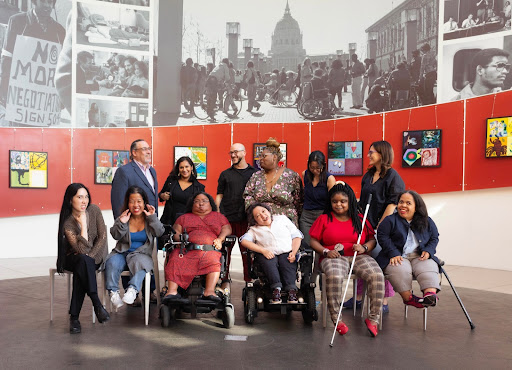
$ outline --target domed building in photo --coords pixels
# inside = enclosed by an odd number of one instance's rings
[[[270,54],[272,58],[272,67],[275,68],[280,69],[284,67],[288,70],[296,70],[297,65],[303,62],[306,55],[306,51],[303,47],[303,36],[297,21],[292,17],[288,1],[287,2],[283,17],[277,22],[272,38]]]

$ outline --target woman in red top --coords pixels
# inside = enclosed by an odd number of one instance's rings
[[[187,212],[177,219],[173,227],[176,232],[173,238],[178,242],[185,229],[189,236],[189,242],[196,244],[213,246],[216,250],[205,251],[201,250],[191,250],[181,255],[181,248],[176,248],[172,251],[165,269],[166,281],[168,281],[168,291],[163,300],[171,300],[181,298],[178,292],[178,286],[186,290],[196,275],[206,275],[206,286],[203,294],[205,299],[220,302],[221,300],[215,293],[215,288],[220,276],[220,260],[221,256],[219,252],[226,237],[231,234],[232,230],[228,220],[225,216],[218,212],[214,200],[209,194],[202,192],[193,196],[187,206]]]
[[[354,264],[353,273],[361,279],[365,280],[368,286],[368,293],[371,300],[369,317],[365,321],[370,334],[374,337],[378,334],[377,328],[384,296],[384,276],[379,266],[373,258],[368,254],[376,245],[375,232],[368,221],[362,226],[362,216],[359,211],[355,195],[350,186],[339,180],[329,191],[329,202],[325,213],[316,220],[310,229],[311,247],[322,256],[320,260],[320,268],[327,278],[326,291],[328,308],[333,322],[336,322],[341,302],[343,279],[349,272],[355,250],[358,254]],[[336,329],[341,335],[348,333],[348,328],[341,320]],[[361,243],[357,244],[358,235],[362,232]]]

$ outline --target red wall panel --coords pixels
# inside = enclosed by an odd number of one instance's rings
[[[407,189],[413,189],[421,193],[429,193],[455,191],[462,190],[463,129],[464,109],[463,100],[439,105],[434,105],[386,113],[385,118],[385,138],[393,147],[395,155],[393,166],[399,173],[404,181]],[[441,166],[434,168],[405,168],[401,166],[403,131],[437,129],[442,129],[441,150]]]
[[[84,128],[84,129],[73,129],[73,176],[72,181],[82,183],[88,187],[91,194],[92,202],[104,210],[111,209],[110,194],[111,186],[107,184],[94,184],[94,172],[95,162],[94,153],[95,149],[129,150],[132,142],[137,139],[143,139],[151,145],[151,128],[133,128],[127,129],[111,128],[104,129]]]
[[[466,105],[466,145],[465,168],[465,190],[471,190],[489,188],[505,187],[512,186],[512,157],[500,158],[485,158],[486,136],[486,119],[494,117],[512,116],[512,90],[498,94],[490,95],[467,100]]]
[[[0,173],[0,183],[2,184],[1,197],[4,206],[0,208],[0,217],[8,217],[56,213],[60,212],[63,196],[71,177],[71,129],[11,128],[1,128],[0,145],[5,154],[0,157],[0,165],[3,170]],[[39,151],[48,153],[48,189],[19,189],[9,188],[9,150]]]

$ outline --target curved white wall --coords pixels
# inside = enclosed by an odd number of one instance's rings
[[[437,255],[451,265],[469,266],[512,271],[512,264],[510,260],[511,244],[507,231],[510,226],[510,211],[509,207],[512,203],[512,187],[506,188],[432,194],[428,194],[424,196],[430,215],[437,224],[440,234],[440,243],[437,250]],[[0,251],[0,258],[12,258],[56,256],[56,236],[58,224],[58,215],[52,215],[9,218],[0,218],[0,228],[3,232],[3,239]],[[103,215],[108,228],[113,224],[112,211],[104,211]],[[109,250],[114,246],[114,242],[110,237],[109,244]]]

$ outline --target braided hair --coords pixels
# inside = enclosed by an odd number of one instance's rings
[[[356,234],[361,233],[362,227],[362,222],[360,216],[360,211],[357,200],[355,194],[353,190],[349,185],[342,181],[337,181],[335,185],[330,189],[328,193],[329,197],[329,201],[326,209],[323,213],[327,215],[329,222],[333,222],[332,214],[333,210],[331,201],[335,194],[341,194],[345,195],[348,199],[348,215],[352,222],[353,227]]]

